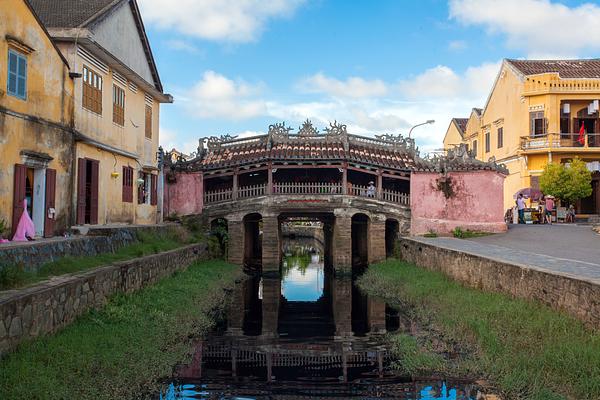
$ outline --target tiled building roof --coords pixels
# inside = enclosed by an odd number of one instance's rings
[[[461,135],[462,137],[466,131],[467,124],[469,120],[469,118],[453,118],[452,120],[458,128]]]
[[[506,61],[514,67],[524,75],[533,75],[547,73],[558,73],[561,78],[583,78],[592,79],[596,78],[600,79],[600,59],[559,60],[523,60],[507,59]]]
[[[93,18],[98,14],[102,14],[110,9],[123,0],[28,0],[46,27],[51,28],[74,28],[82,26],[85,22]]]

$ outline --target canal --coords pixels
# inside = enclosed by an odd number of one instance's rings
[[[237,284],[230,297],[230,303],[212,335],[197,343],[192,360],[189,364],[178,366],[165,391],[159,395],[161,399],[295,399],[338,398],[342,399],[475,400],[480,398],[479,388],[473,384],[434,380],[416,381],[395,372],[392,355],[386,347],[386,334],[401,330],[397,311],[375,298],[370,298],[358,290],[352,277],[335,277],[324,263],[324,252],[320,242],[310,238],[288,239],[283,244],[284,254],[280,278],[252,276]]]

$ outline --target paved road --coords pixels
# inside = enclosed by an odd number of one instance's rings
[[[598,264],[600,264],[600,235],[595,233],[590,226],[566,224],[540,225],[510,225],[507,233],[468,239],[479,243],[492,244],[533,253],[555,257]]]
[[[600,236],[591,230],[589,226],[562,225],[542,226],[520,226],[512,225],[507,233],[464,240],[452,238],[414,238],[417,240],[456,250],[530,267],[555,273],[585,279],[600,284]]]

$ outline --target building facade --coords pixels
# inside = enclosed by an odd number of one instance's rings
[[[100,0],[89,2],[80,2],[72,0],[32,0],[31,3],[69,64],[74,81],[73,111],[74,115],[74,137],[72,187],[72,221],[76,225],[126,223],[144,224],[155,223],[160,217],[157,206],[159,181],[157,159],[160,103],[172,103],[172,97],[164,93],[137,4],[135,0]]]
[[[69,73],[69,65],[54,43],[28,2],[24,0],[5,0],[0,8],[0,96],[0,218],[14,232],[25,206],[35,225],[36,236],[52,236],[69,226],[72,209],[71,201],[74,147],[72,128],[74,122],[73,113],[74,82]]]
[[[507,209],[514,205],[513,195],[520,189],[530,187],[539,189],[539,177],[547,163],[569,163],[575,156],[585,161],[592,172],[592,195],[575,204],[578,214],[600,214],[600,123],[599,110],[600,88],[600,60],[507,60],[503,62],[483,110],[474,109],[462,132],[457,128],[456,119],[452,121],[444,139],[444,149],[450,149],[459,145],[465,146],[480,160],[494,159],[508,168],[509,174],[505,180],[504,205]],[[580,135],[582,126],[585,133]]]

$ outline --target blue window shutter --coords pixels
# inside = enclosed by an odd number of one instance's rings
[[[18,97],[22,99],[26,99],[27,69],[27,61],[26,57],[11,50],[9,50],[8,57],[8,71],[7,88],[9,94]]]

